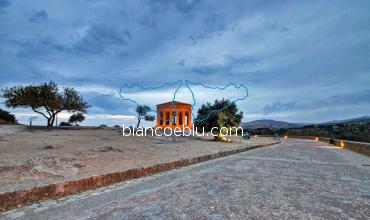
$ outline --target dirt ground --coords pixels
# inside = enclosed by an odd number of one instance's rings
[[[183,158],[188,158],[235,149],[243,147],[274,142],[272,138],[263,137],[253,138],[249,141],[243,140],[239,137],[231,137],[234,143],[222,143],[213,141],[211,137],[152,137],[122,136],[122,130],[118,128],[94,128],[75,130],[66,130],[56,129],[46,130],[36,129],[29,131],[26,126],[14,125],[0,125],[0,192],[32,187],[69,179],[73,179],[139,167],[177,160]]]

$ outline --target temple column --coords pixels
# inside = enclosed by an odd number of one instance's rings
[[[166,122],[167,118],[166,119],[167,115],[167,112],[165,111],[163,111],[163,123],[162,127],[165,127],[166,126]]]
[[[156,127],[160,126],[160,112],[157,112],[157,116]]]
[[[185,125],[186,125],[185,121],[185,117],[186,111],[183,111],[182,114],[182,124]]]
[[[163,117],[164,119],[164,113],[165,112],[161,111],[161,116],[160,125],[163,126],[164,124]]]
[[[188,123],[187,123],[189,127],[192,126],[192,119],[191,112],[188,112]]]
[[[179,112],[177,109],[176,116],[176,126],[179,127]]]
[[[157,111],[156,120],[156,127],[158,127],[159,123],[159,113]]]
[[[178,111],[177,114],[178,120],[179,122],[178,126],[182,127],[180,126],[182,126],[182,122],[181,119],[182,119],[181,116],[182,118],[181,113],[182,115],[181,111]]]
[[[163,126],[164,124],[164,113],[165,112],[161,111],[160,118],[160,126]]]
[[[172,111],[169,111],[169,117],[170,115],[169,120],[169,126],[172,126],[173,125],[172,121],[173,123]]]

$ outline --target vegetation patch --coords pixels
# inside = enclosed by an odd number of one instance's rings
[[[14,115],[9,112],[2,109],[0,109],[0,122],[1,120],[5,123],[13,124],[16,123],[16,119]]]

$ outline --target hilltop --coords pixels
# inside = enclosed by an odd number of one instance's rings
[[[370,123],[370,116],[362,116],[362,117],[347,119],[339,120],[335,120],[319,123],[293,123],[282,121],[280,121],[269,119],[256,120],[248,122],[242,122],[240,126],[246,129],[268,128],[274,130],[284,128],[282,129],[295,128],[300,128],[308,126],[319,125],[323,126],[328,125],[349,124],[361,124]]]

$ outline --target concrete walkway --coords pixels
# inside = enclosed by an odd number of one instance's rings
[[[56,200],[52,200],[10,211],[0,214],[0,219],[351,219],[370,219],[370,158],[347,150],[329,146],[325,143],[303,140],[289,139],[278,145],[250,151],[243,153],[136,180],[90,191]]]

